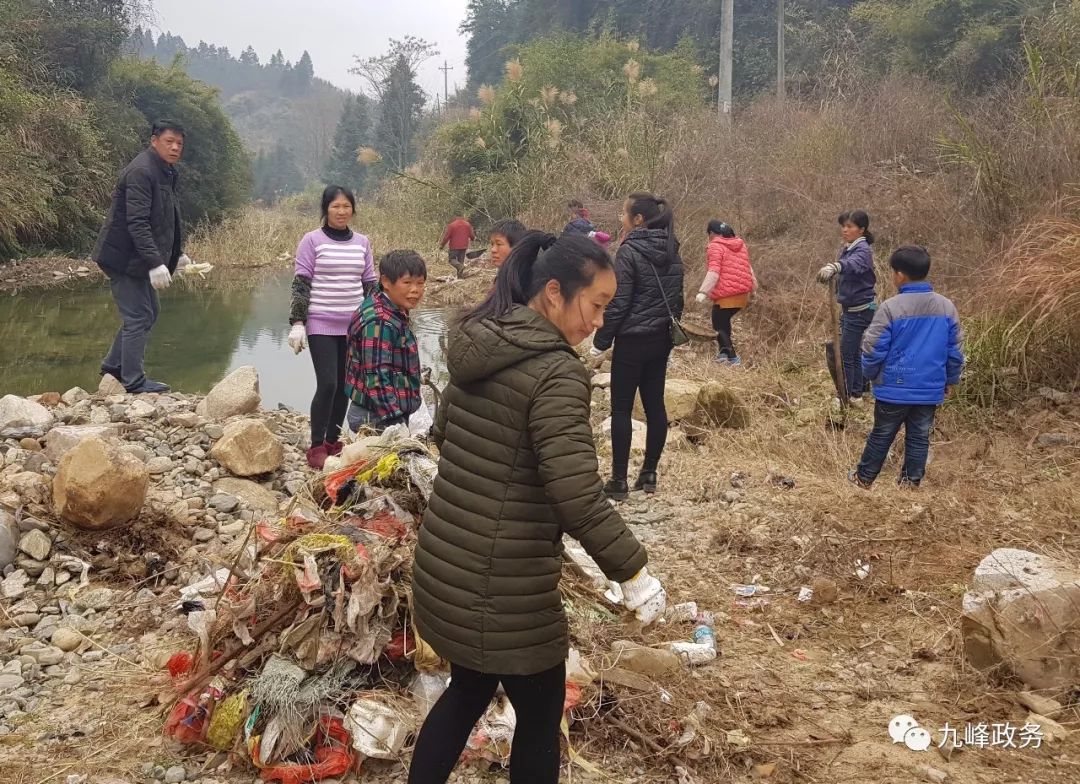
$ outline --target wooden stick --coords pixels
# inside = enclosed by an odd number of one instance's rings
[[[185,695],[203,684],[244,651],[249,649],[241,643],[233,650],[221,656],[209,664],[204,671],[191,677],[177,688],[180,693]],[[261,637],[296,610],[301,604],[302,599],[297,599],[257,626],[252,632],[252,639]]]

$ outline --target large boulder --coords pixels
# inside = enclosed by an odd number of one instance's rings
[[[20,439],[25,438],[42,438],[54,419],[52,413],[43,405],[15,395],[5,395],[0,401],[0,438]]]
[[[1074,631],[1080,624],[1080,569],[1032,552],[1009,548],[992,551],[975,569],[971,590],[964,596],[962,625],[965,653],[969,662],[978,669],[1000,668],[1015,675],[1035,689],[1068,689],[1080,684],[1080,652],[1074,644]]]
[[[45,452],[50,461],[55,464],[59,462],[65,454],[87,438],[98,438],[104,440],[113,440],[121,435],[121,427],[116,424],[106,424],[104,425],[61,425],[51,428],[46,435],[46,447]]]
[[[269,473],[278,470],[282,465],[284,457],[284,448],[277,438],[260,420],[246,419],[233,422],[225,427],[223,436],[210,451],[209,456],[219,462],[227,471],[236,476],[246,477]]]
[[[213,486],[215,493],[225,494],[239,499],[251,510],[271,513],[275,513],[279,510],[280,499],[278,494],[253,481],[249,480],[227,477],[214,482]]]
[[[259,409],[261,402],[258,371],[252,366],[243,366],[234,371],[216,385],[198,405],[195,412],[200,416],[209,419],[223,420],[234,416],[252,413]]]
[[[138,516],[146,498],[149,476],[146,466],[136,458],[121,451],[117,445],[99,438],[86,438],[63,456],[53,482],[53,501],[56,512],[62,519],[84,530],[104,530],[124,525]]]
[[[644,453],[646,446],[647,428],[646,424],[636,419],[631,419],[632,430],[631,441],[631,451],[637,453]],[[612,418],[609,417],[601,423],[601,432],[603,437],[606,442],[610,443],[612,426]]]
[[[695,430],[709,431],[719,427],[742,429],[749,428],[751,421],[750,410],[736,393],[717,382],[708,382],[701,387],[696,400],[693,413],[685,421],[689,432],[693,434]]]
[[[687,380],[671,378],[666,381],[664,398],[667,417],[672,422],[684,420],[690,417],[695,409],[700,391],[702,387],[701,383]],[[644,419],[645,415],[639,394],[635,400],[633,412],[634,416],[639,419]]]

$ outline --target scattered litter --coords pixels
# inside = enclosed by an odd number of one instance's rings
[[[753,584],[732,584],[731,588],[736,595],[745,598],[753,597],[759,594],[770,592],[770,587]]]
[[[344,724],[352,736],[352,746],[365,757],[380,759],[393,759],[401,751],[412,728],[407,726],[400,713],[369,694],[355,702],[350,708]]]
[[[737,749],[744,749],[749,747],[752,742],[751,740],[742,729],[736,729],[726,732],[726,740],[727,744]]]
[[[855,568],[853,573],[856,578],[860,580],[864,580],[871,574],[871,565],[858,558],[854,563]]]
[[[798,601],[804,603],[809,602],[813,599],[814,593],[813,588],[806,586],[802,586],[798,596]]]
[[[808,654],[805,650],[801,649],[796,649],[792,652],[792,656],[799,661],[805,662],[809,660]]]
[[[696,602],[687,602],[675,605],[671,608],[669,620],[673,622],[681,622],[696,621],[698,614],[698,606]]]

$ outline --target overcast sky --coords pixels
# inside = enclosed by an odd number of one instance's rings
[[[420,83],[430,98],[443,93],[443,73],[439,69],[445,58],[453,69],[450,73],[450,92],[454,93],[454,83],[465,85],[465,40],[458,32],[468,0],[154,0],[151,26],[155,33],[169,32],[181,36],[190,47],[201,41],[225,47],[236,57],[249,43],[265,63],[279,47],[287,59],[295,63],[306,48],[313,59],[316,75],[340,87],[360,91],[363,81],[348,72],[356,56],[365,57],[384,53],[389,39],[411,34],[436,44],[441,55],[421,66]]]

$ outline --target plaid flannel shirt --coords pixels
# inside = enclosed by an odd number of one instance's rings
[[[408,315],[392,303],[383,291],[378,290],[365,300],[354,315],[350,324],[346,373],[346,393],[356,405],[373,413],[380,423],[387,424],[403,421],[418,409],[421,403],[420,388],[420,364],[417,340],[410,326]]]

